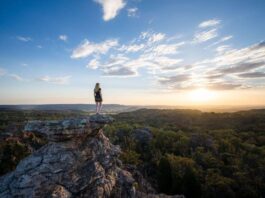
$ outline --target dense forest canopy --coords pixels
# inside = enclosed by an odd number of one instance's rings
[[[244,111],[233,113],[209,113],[193,110],[171,110],[143,109],[137,111],[117,114],[115,117],[117,122],[108,127],[107,133],[113,142],[121,145],[124,151],[122,158],[124,163],[134,164],[139,167],[161,192],[169,194],[183,194],[189,197],[264,197],[265,181],[265,110],[256,110]],[[143,143],[140,139],[135,137],[136,131],[140,128],[151,133],[152,139]]]
[[[207,113],[195,110],[170,110],[142,109],[137,111],[120,113],[112,116],[117,120],[114,124],[105,127],[104,132],[114,144],[119,144],[123,151],[120,157],[124,165],[136,167],[160,192],[168,194],[183,194],[187,197],[265,197],[265,110],[254,110],[231,113]],[[0,169],[3,174],[15,168],[16,164],[33,150],[46,143],[43,139],[32,134],[23,134],[23,124],[28,120],[59,119],[73,117],[87,116],[89,114],[78,111],[1,111],[0,116],[1,146],[0,151]],[[13,133],[17,138],[6,138],[6,132]]]

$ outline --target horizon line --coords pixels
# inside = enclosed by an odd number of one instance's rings
[[[201,104],[193,105],[195,104],[189,105],[173,105],[155,104],[156,105],[152,104],[151,105],[147,104],[140,105],[134,104],[128,104],[110,103],[103,103],[103,105],[112,105],[129,106],[157,106],[174,107],[199,107],[197,106],[206,107],[263,107],[261,106],[265,107],[265,104],[261,105],[239,105],[221,105],[205,104]],[[31,104],[0,104],[0,106],[17,106],[22,105],[26,106],[33,105],[96,105],[93,103],[35,103]]]

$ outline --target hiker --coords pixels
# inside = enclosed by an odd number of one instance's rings
[[[96,83],[94,90],[94,94],[96,105],[96,113],[99,114],[101,110],[102,106],[102,100],[103,102],[102,97],[100,85],[99,83]]]

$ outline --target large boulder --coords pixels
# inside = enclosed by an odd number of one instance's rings
[[[120,163],[117,157],[120,152],[120,148],[111,144],[108,139],[104,135],[102,129],[105,124],[110,123],[113,119],[109,117],[104,118],[99,116],[100,120],[98,123],[96,119],[85,118],[55,121],[32,121],[27,123],[25,127],[25,131],[39,133],[46,136],[49,142],[31,155],[26,158],[19,163],[16,170],[0,178],[0,197],[102,197],[111,195],[111,191],[116,182],[117,173],[119,172],[118,164]]]
[[[0,177],[0,197],[10,198],[13,197],[57,197],[55,198],[96,197],[160,197],[166,195],[147,194],[136,189],[137,182],[129,171],[123,170],[121,161],[118,158],[121,151],[119,146],[112,145],[108,138],[104,136],[103,131],[104,124],[111,124],[114,120],[110,116],[95,115],[90,117],[85,117],[77,119],[70,119],[55,121],[31,121],[26,124],[25,128],[25,132],[29,132],[41,134],[47,137],[48,143],[21,161],[14,171]]]

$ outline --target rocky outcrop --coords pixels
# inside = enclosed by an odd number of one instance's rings
[[[44,135],[47,139],[48,143],[21,161],[13,172],[8,173],[0,178],[0,197],[61,197],[65,198],[72,197],[167,197],[163,195],[148,194],[137,190],[137,182],[130,172],[122,169],[122,164],[118,157],[121,151],[119,146],[115,146],[110,143],[107,137],[103,136],[103,126],[114,121],[111,117],[98,115],[76,119],[72,119],[57,121],[32,121],[27,123],[25,127],[25,132],[31,132]]]

